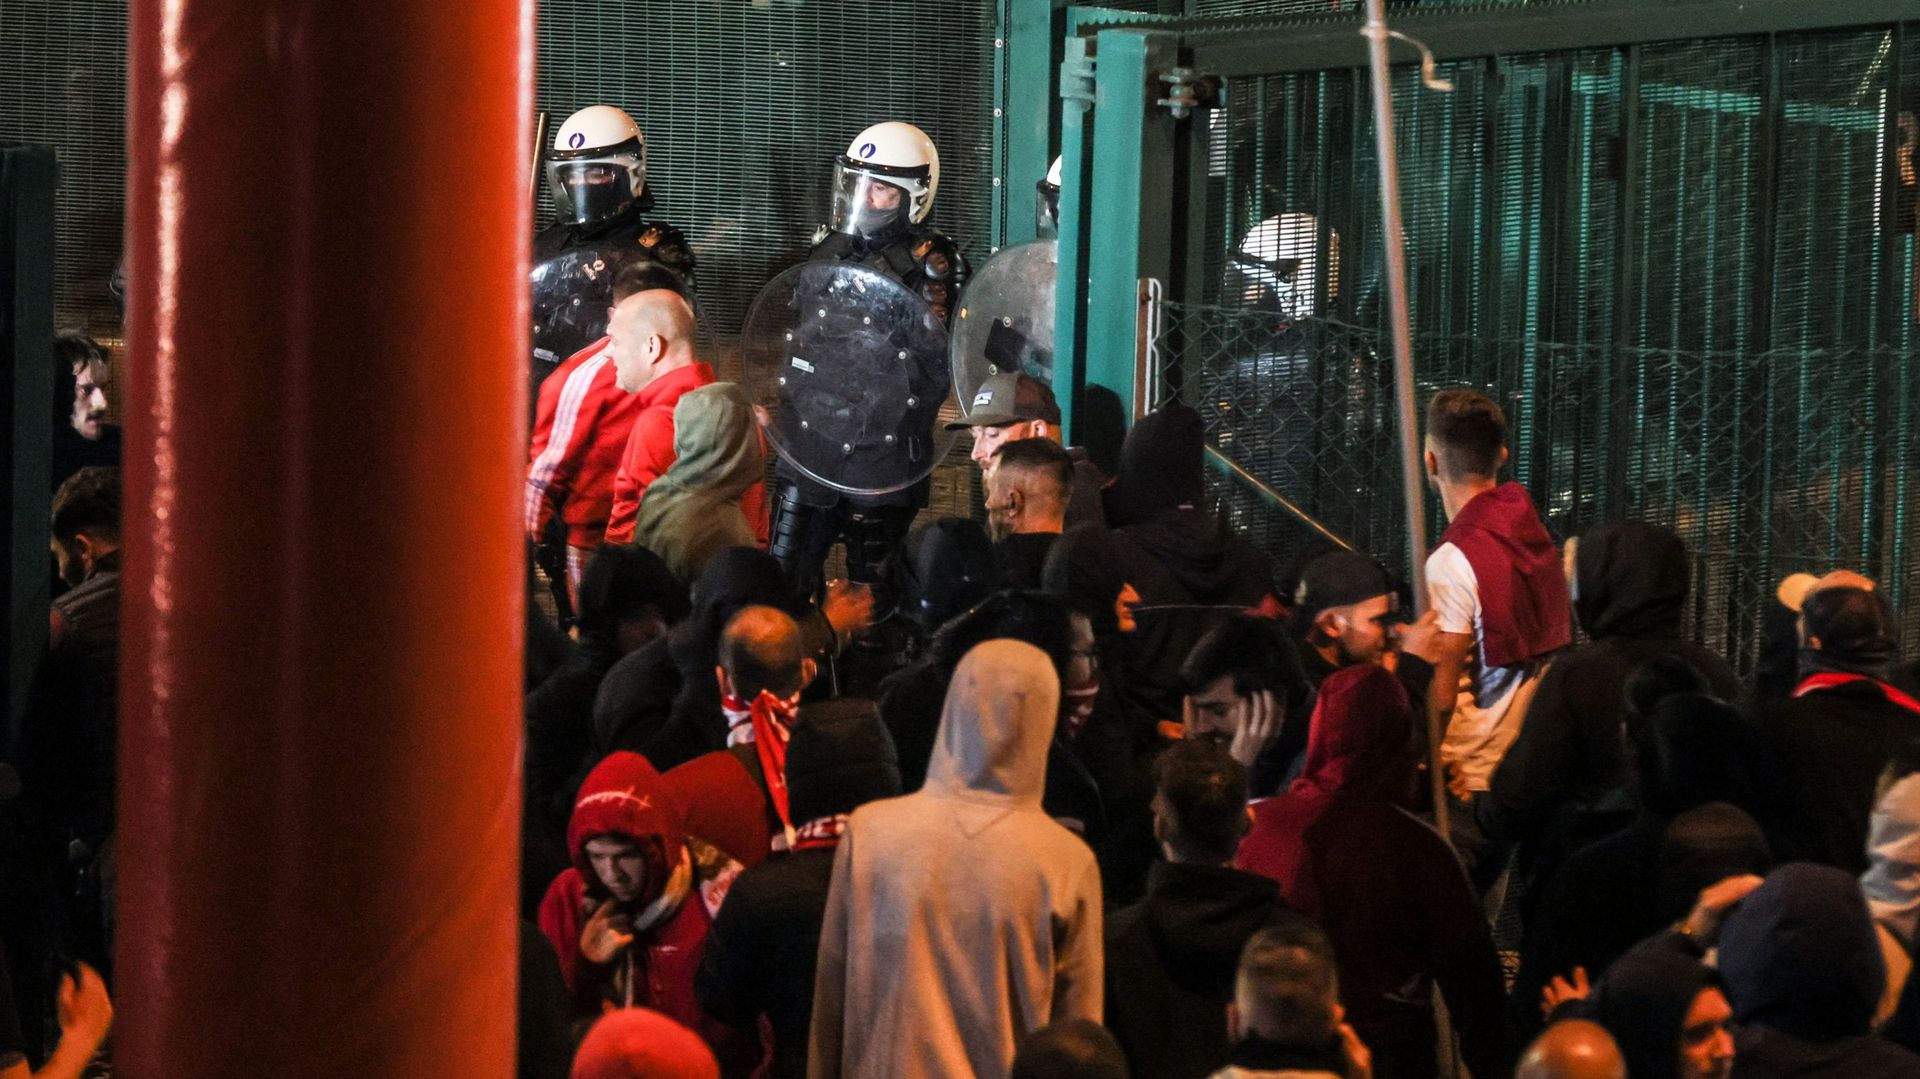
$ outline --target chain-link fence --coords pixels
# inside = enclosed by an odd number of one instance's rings
[[[1920,641],[1920,611],[1904,601],[1920,593],[1920,567],[1910,547],[1920,499],[1912,468],[1920,458],[1920,385],[1908,349],[1742,353],[1567,345],[1548,342],[1425,335],[1414,340],[1420,403],[1445,385],[1475,385],[1503,403],[1512,427],[1513,476],[1530,488],[1553,529],[1563,537],[1608,520],[1639,518],[1671,527],[1687,541],[1693,562],[1692,629],[1743,666],[1751,661],[1766,600],[1785,573],[1852,566],[1880,580],[1903,615],[1907,639]],[[1407,555],[1389,341],[1377,330],[1321,319],[1280,323],[1271,313],[1214,306],[1167,304],[1160,341],[1160,399],[1178,398],[1203,412],[1212,449],[1353,545],[1404,569]],[[1214,495],[1232,522],[1286,565],[1328,548],[1328,541],[1224,466],[1213,475]],[[1430,535],[1442,527],[1437,500],[1429,499]]]

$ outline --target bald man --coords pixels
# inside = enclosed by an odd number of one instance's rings
[[[678,402],[685,393],[716,381],[712,368],[696,358],[694,347],[696,325],[693,311],[684,297],[669,288],[640,291],[619,302],[612,310],[607,351],[613,363],[617,388],[636,397],[638,408],[614,482],[612,509],[604,536],[608,542],[631,543],[639,505],[647,487],[675,461],[673,413]],[[768,531],[764,484],[756,483],[742,499],[742,509],[763,545]]]
[[[1528,1047],[1515,1072],[1515,1079],[1627,1079],[1626,1065],[1617,1045],[1609,1033],[1598,1024],[1583,1020],[1565,1020],[1552,1025]]]
[[[748,866],[758,864],[774,849],[788,850],[794,836],[785,783],[786,748],[799,714],[799,695],[817,673],[799,625],[785,612],[768,606],[748,606],[735,613],[722,630],[715,669],[721,696],[721,715],[704,720],[713,726],[702,731],[671,729],[661,739],[679,745],[688,740],[718,745],[723,723],[725,748],[697,756],[665,773],[667,785],[679,792],[687,811],[687,829]]]

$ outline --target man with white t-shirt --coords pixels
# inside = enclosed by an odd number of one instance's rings
[[[1425,564],[1431,606],[1437,615],[1435,672],[1427,702],[1444,734],[1441,752],[1456,800],[1487,789],[1493,772],[1519,732],[1531,696],[1551,654],[1571,643],[1570,600],[1559,549],[1548,533],[1525,488],[1516,482],[1499,483],[1498,472],[1508,459],[1505,418],[1497,403],[1479,392],[1457,388],[1437,394],[1428,405],[1425,462],[1429,481],[1441,498],[1450,525]],[[1459,803],[1451,816],[1454,843],[1483,886],[1498,872],[1497,859],[1480,858],[1488,845]]]

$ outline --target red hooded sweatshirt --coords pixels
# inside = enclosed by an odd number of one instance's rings
[[[1412,708],[1397,679],[1378,665],[1362,664],[1338,670],[1323,682],[1310,722],[1309,743],[1302,775],[1282,794],[1255,802],[1255,822],[1238,850],[1237,866],[1276,879],[1285,903],[1324,926],[1337,955],[1342,999],[1363,1042],[1391,1067],[1381,1074],[1433,1074],[1434,1019],[1429,1003],[1429,988],[1437,980],[1460,1030],[1463,1053],[1474,1075],[1507,1074],[1501,1021],[1505,989],[1496,953],[1466,875],[1441,836],[1405,810],[1418,786]]]
[[[682,807],[644,756],[629,752],[615,752],[595,767],[584,780],[568,826],[567,843],[574,865],[556,878],[539,907],[538,924],[555,948],[565,980],[582,1012],[595,1015],[607,1005],[649,1007],[713,1039],[726,1036],[699,1008],[692,989],[713,912],[717,911],[730,875],[708,885],[697,878],[682,825]],[[585,849],[589,840],[608,835],[631,839],[640,849],[647,868],[642,892],[625,905],[632,914],[634,942],[610,962],[597,965],[582,953],[581,932],[595,911],[612,899],[595,874]]]

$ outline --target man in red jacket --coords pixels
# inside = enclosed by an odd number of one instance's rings
[[[666,472],[675,460],[673,412],[683,394],[717,380],[711,367],[695,358],[693,343],[695,324],[692,309],[678,293],[654,289],[634,295],[616,305],[609,328],[609,351],[616,369],[615,383],[620,391],[631,395],[637,409],[612,487],[611,510],[604,537],[610,542],[631,543],[639,506],[648,486]],[[742,499],[742,508],[763,545],[768,531],[764,483],[756,483]]]
[[[531,542],[541,543],[554,516],[559,514],[567,530],[569,591],[576,590],[589,554],[602,539],[612,510],[615,476],[641,404],[636,396],[617,387],[609,337],[602,337],[565,360],[541,383],[535,409],[526,492],[524,525]],[[669,285],[657,263],[639,262],[622,268],[613,285],[614,308],[638,293]]]

